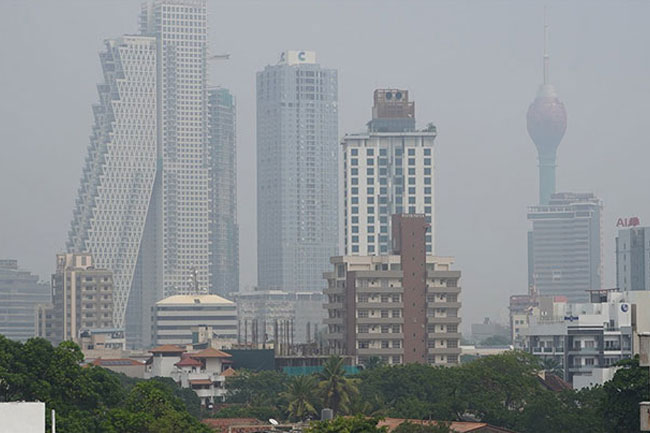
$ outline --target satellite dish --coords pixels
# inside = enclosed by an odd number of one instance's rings
[[[268,421],[273,425],[275,426],[279,425],[279,422],[276,420],[272,418],[271,417]]]

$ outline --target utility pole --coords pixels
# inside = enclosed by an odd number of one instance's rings
[[[650,332],[638,333],[639,343],[639,367],[650,367]],[[650,401],[639,402],[640,408],[640,430],[644,432],[650,432]]]

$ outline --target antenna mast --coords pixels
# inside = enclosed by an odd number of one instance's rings
[[[546,11],[546,6],[544,9],[544,43],[543,72],[543,84],[546,85],[548,84],[549,72],[549,65],[548,42],[548,33],[549,25],[547,24]]]

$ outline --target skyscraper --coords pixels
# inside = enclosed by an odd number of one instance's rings
[[[565,106],[558,97],[553,85],[549,83],[549,58],[547,46],[548,42],[548,27],[545,23],[544,32],[544,47],[543,82],[538,91],[536,98],[530,106],[527,115],[527,126],[529,134],[537,149],[539,161],[539,201],[541,205],[548,204],[552,194],[556,192],[556,162],[557,148],[564,135],[567,125],[567,118]]]
[[[115,285],[113,323],[118,329],[125,326],[130,346],[150,345],[151,306],[165,295],[187,291],[189,274],[195,273],[200,286],[207,287],[209,280],[210,256],[210,155],[207,134],[206,50],[207,44],[206,0],[155,0],[143,8],[140,21],[141,36],[129,36],[107,41],[105,52],[100,55],[105,82],[98,86],[101,102],[94,107],[95,123],[72,223],[68,245],[68,251],[92,253],[97,266],[113,271]]]
[[[544,296],[565,295],[571,303],[588,302],[589,297],[586,290],[598,290],[602,288],[603,255],[602,240],[602,201],[592,193],[557,193],[552,195],[548,203],[544,205],[530,206],[527,217],[533,224],[532,235],[533,281],[539,295]]]
[[[650,227],[633,227],[619,230],[616,240],[616,265],[617,287],[623,291],[637,291],[650,290]]]
[[[224,296],[231,292],[239,292],[239,230],[237,222],[236,155],[236,112],[235,99],[227,89],[222,88],[208,89],[209,117],[209,137],[211,165],[211,262],[211,282],[210,287],[211,293]]]
[[[421,131],[415,131],[414,102],[409,102],[407,90],[391,89],[377,89],[374,95],[373,118],[368,124],[369,132],[361,134],[346,134],[342,141],[344,162],[344,231],[346,255],[365,255],[388,254],[390,250],[391,214],[423,214],[429,227],[425,238],[427,254],[434,254],[434,177],[434,140],[437,132],[433,126]]]
[[[257,74],[257,184],[258,284],[261,289],[279,289],[289,291],[315,291],[323,288],[322,273],[329,268],[329,257],[336,254],[338,249],[338,125],[337,70],[321,67],[316,61],[315,53],[308,51],[285,51],[276,65],[270,65]]]

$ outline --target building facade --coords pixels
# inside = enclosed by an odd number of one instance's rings
[[[610,291],[593,291],[590,295],[591,302],[574,304],[563,302],[557,303],[554,315],[532,317],[526,332],[526,350],[541,359],[552,358],[562,366],[564,373],[564,379],[572,383],[588,381],[587,377],[591,376],[594,369],[610,367],[622,359],[631,357],[633,353],[632,342],[633,338],[632,307],[623,293]]]
[[[211,163],[211,226],[210,293],[225,296],[239,291],[239,229],[237,221],[237,200],[236,139],[236,108],[235,99],[228,89],[220,88],[208,89],[209,123],[209,143]]]
[[[126,329],[130,347],[141,347],[150,345],[151,306],[165,296],[188,291],[188,275],[194,270],[200,287],[208,287],[210,283],[211,253],[211,155],[208,137],[208,106],[206,57],[207,45],[207,13],[205,0],[155,0],[144,5],[140,17],[140,36],[124,36],[106,42],[106,50],[100,54],[105,82],[98,86],[100,101],[94,108],[95,122],[69,236],[68,252],[92,252],[97,266],[112,270],[115,278],[115,303],[113,326]]]
[[[51,341],[55,344],[65,341],[79,342],[82,335],[92,329],[103,328],[112,328],[113,318],[113,297],[114,285],[112,271],[96,268],[91,254],[57,254],[57,266],[56,271],[52,276],[52,295],[53,307],[51,312],[52,326],[45,325],[51,330]]]
[[[325,306],[328,313],[325,323],[327,330],[326,338],[330,352],[355,356],[357,362],[362,364],[372,357],[380,357],[385,363],[396,364],[417,362],[438,365],[458,364],[460,352],[459,312],[461,305],[459,298],[461,290],[459,286],[460,271],[451,270],[452,259],[428,255],[425,250],[426,246],[425,238],[427,226],[425,215],[393,215],[392,229],[393,247],[392,254],[372,256],[341,256],[332,258],[333,270],[324,275],[328,282],[328,288],[323,292],[329,297]]]
[[[532,277],[536,291],[542,296],[565,295],[570,303],[585,302],[589,299],[586,290],[597,290],[602,288],[603,274],[602,218],[603,206],[601,200],[591,193],[557,193],[552,195],[548,204],[529,207],[528,218],[532,223],[532,244],[529,249],[532,253]]]
[[[286,330],[286,325],[289,324],[289,339],[291,344],[306,344],[314,341],[322,327],[323,320],[325,316],[323,305],[325,298],[322,293],[308,292],[286,292],[274,290],[258,291],[237,294],[236,299],[240,331],[239,336],[239,343],[263,344],[272,340],[279,342],[280,337]]]
[[[617,287],[623,291],[635,291],[650,290],[650,227],[634,227],[620,230],[616,239],[616,267]]]
[[[348,134],[342,139],[344,183],[344,255],[367,255],[386,254],[390,252],[391,215],[404,213],[411,214],[424,214],[429,225],[426,237],[426,254],[434,254],[434,149],[435,129],[415,133],[414,103],[408,101],[408,90],[380,89],[375,91],[375,105],[373,109],[373,118],[369,123],[369,132],[364,134]]]
[[[321,67],[316,61],[315,53],[308,51],[287,51],[282,54],[278,64],[266,66],[264,70],[257,73],[257,188],[258,286],[262,290],[305,291],[319,291],[323,288],[322,273],[327,270],[329,257],[338,253],[338,89],[336,70]]]
[[[0,261],[0,334],[10,339],[24,341],[36,335],[35,320],[38,304],[51,304],[51,291],[48,284],[39,283],[39,277],[27,271],[18,269],[18,260],[6,259]]]
[[[177,345],[189,345],[193,343],[193,329],[199,327],[210,327],[214,335],[210,337],[223,342],[234,343],[237,339],[237,307],[235,303],[216,295],[202,295],[177,295],[169,297],[157,302],[152,311],[153,322],[152,327],[152,341],[158,345],[170,344]]]

